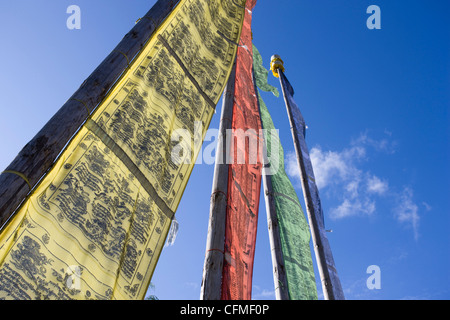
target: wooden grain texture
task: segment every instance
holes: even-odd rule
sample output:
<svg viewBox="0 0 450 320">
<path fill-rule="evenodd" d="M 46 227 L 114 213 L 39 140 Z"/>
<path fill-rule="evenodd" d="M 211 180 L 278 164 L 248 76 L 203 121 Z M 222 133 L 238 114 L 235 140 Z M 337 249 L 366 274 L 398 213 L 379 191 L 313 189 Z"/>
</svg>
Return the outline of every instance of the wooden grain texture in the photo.
<svg viewBox="0 0 450 320">
<path fill-rule="evenodd" d="M 157 28 L 179 1 L 175 0 L 159 0 L 150 10 L 133 28 L 116 47 L 84 82 L 81 86 L 37 134 L 20 152 L 12 162 L 4 171 L 12 171 L 19 172 L 26 177 L 33 188 L 51 167 L 59 154 L 67 143 L 89 116 L 88 111 L 92 112 L 105 97 L 127 67 L 129 62 L 136 56 Z M 26 181 L 18 175 L 9 172 L 0 174 L 0 226 L 4 225 L 26 197 L 30 190 Z"/>
<path fill-rule="evenodd" d="M 289 291 L 286 271 L 282 249 L 282 245 L 280 233 L 279 222 L 277 214 L 271 176 L 270 162 L 267 157 L 268 154 L 267 149 L 267 141 L 263 145 L 263 163 L 262 176 L 265 200 L 268 228 L 270 246 L 273 271 L 273 276 L 276 300 L 290 300 Z M 254 75 L 254 80 L 255 92 L 258 92 L 256 81 Z M 260 101 L 258 99 L 258 106 L 261 115 Z M 264 125 L 262 120 L 261 123 L 261 127 L 264 131 Z M 268 135 L 267 135 L 263 138 L 268 139 Z"/>
<path fill-rule="evenodd" d="M 275 295 L 277 300 L 289 300 L 289 292 L 286 271 L 282 251 L 282 247 L 280 235 L 279 224 L 275 204 L 275 200 L 273 194 L 273 190 L 271 178 L 266 173 L 266 162 L 263 171 L 263 180 L 265 200 L 268 224 L 268 228 L 272 261 Z"/>
<path fill-rule="evenodd" d="M 234 65 L 224 92 L 224 96 L 219 131 L 219 137 L 217 147 L 216 160 L 211 200 L 206 250 L 200 298 L 202 300 L 220 300 L 221 296 L 225 235 L 227 204 L 228 176 L 228 165 L 225 161 L 229 158 L 227 153 L 229 149 L 229 139 L 227 139 L 227 131 L 230 132 L 232 124 L 234 96 L 235 78 L 235 67 Z"/>
</svg>

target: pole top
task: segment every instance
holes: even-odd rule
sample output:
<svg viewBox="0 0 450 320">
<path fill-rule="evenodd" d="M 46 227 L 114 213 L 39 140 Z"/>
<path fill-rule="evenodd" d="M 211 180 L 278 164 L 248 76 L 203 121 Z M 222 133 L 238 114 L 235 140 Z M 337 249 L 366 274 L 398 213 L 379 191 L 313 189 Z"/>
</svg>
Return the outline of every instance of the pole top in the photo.
<svg viewBox="0 0 450 320">
<path fill-rule="evenodd" d="M 279 68 L 283 72 L 285 71 L 284 64 L 284 63 L 280 56 L 275 54 L 271 58 L 270 66 L 270 70 L 272 71 L 274 76 L 278 78 L 279 77 L 278 70 Z"/>
</svg>

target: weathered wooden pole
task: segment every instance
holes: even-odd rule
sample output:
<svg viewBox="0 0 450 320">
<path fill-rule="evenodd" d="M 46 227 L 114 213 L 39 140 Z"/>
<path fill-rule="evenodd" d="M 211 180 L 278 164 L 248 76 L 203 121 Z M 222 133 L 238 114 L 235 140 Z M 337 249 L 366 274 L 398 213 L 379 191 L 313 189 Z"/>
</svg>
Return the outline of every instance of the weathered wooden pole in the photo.
<svg viewBox="0 0 450 320">
<path fill-rule="evenodd" d="M 268 159 L 267 148 L 267 143 L 265 140 L 262 144 L 263 148 L 262 157 L 263 167 L 262 172 L 262 176 L 265 200 L 269 237 L 273 270 L 273 276 L 276 300 L 289 300 L 289 294 L 287 282 L 287 278 L 282 249 L 279 226 L 279 223 L 276 210 L 271 175 L 272 174 L 271 165 Z M 268 134 L 261 135 L 266 140 L 273 133 L 265 132 Z M 255 82 L 255 92 L 258 92 L 257 87 Z M 260 111 L 260 103 L 258 99 L 258 107 Z M 261 120 L 261 126 L 264 131 L 263 124 Z"/>
<path fill-rule="evenodd" d="M 341 300 L 345 299 L 339 278 L 336 270 L 331 248 L 329 244 L 323 222 L 323 214 L 317 187 L 316 187 L 314 175 L 308 149 L 305 139 L 304 132 L 306 127 L 302 116 L 292 97 L 293 93 L 291 87 L 287 88 L 289 85 L 285 76 L 283 62 L 279 56 L 273 55 L 271 61 L 271 69 L 275 76 L 279 77 L 290 123 L 293 140 L 301 176 L 301 180 L 310 228 L 318 268 L 322 284 L 323 292 L 325 300 Z"/>
<path fill-rule="evenodd" d="M 276 299 L 279 300 L 289 300 L 289 295 L 286 271 L 282 251 L 279 224 L 276 210 L 272 184 L 269 171 L 270 171 L 270 164 L 264 158 L 264 163 L 262 175 L 263 180 L 265 201 L 268 224 L 268 228 L 270 244 L 273 269 L 273 274 Z"/>
<path fill-rule="evenodd" d="M 203 300 L 220 300 L 221 296 L 225 235 L 227 204 L 228 178 L 229 170 L 227 159 L 229 159 L 230 145 L 232 136 L 227 134 L 231 132 L 232 124 L 236 71 L 234 65 L 224 92 L 221 117 L 219 129 L 219 135 L 216 150 L 216 158 L 214 176 L 211 199 L 208 232 L 200 299 Z"/>
<path fill-rule="evenodd" d="M 146 15 L 141 19 L 108 56 L 84 82 L 81 86 L 37 134 L 20 152 L 12 162 L 0 175 L 0 228 L 10 218 L 32 189 L 52 166 L 55 160 L 72 136 L 76 133 L 92 112 L 104 98 L 131 62 L 144 46 L 157 28 L 179 1 L 175 0 L 158 0 Z"/>
</svg>

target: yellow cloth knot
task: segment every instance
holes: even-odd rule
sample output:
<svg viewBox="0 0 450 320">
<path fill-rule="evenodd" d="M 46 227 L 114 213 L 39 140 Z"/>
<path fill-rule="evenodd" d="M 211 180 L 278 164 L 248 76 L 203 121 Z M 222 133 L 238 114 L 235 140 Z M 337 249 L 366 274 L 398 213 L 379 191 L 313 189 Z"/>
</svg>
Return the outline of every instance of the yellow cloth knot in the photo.
<svg viewBox="0 0 450 320">
<path fill-rule="evenodd" d="M 279 77 L 278 70 L 279 69 L 281 69 L 282 72 L 285 72 L 284 63 L 282 59 L 277 55 L 273 55 L 271 58 L 270 69 L 273 73 L 274 76 L 278 78 Z"/>
</svg>

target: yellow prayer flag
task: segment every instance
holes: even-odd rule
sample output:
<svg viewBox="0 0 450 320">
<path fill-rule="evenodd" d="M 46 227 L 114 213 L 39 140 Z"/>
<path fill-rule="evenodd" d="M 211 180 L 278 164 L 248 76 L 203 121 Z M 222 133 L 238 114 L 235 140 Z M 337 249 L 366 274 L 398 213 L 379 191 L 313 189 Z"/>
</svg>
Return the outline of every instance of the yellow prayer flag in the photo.
<svg viewBox="0 0 450 320">
<path fill-rule="evenodd" d="M 198 148 L 188 148 L 201 144 L 232 67 L 240 35 L 244 13 L 243 7 L 233 1 L 205 0 L 181 0 L 154 34 L 111 91 L 68 145 L 52 168 L 16 213 L 0 235 L 0 299 L 143 299 L 146 292 L 169 229 L 197 157 Z M 183 144 L 193 153 L 173 153 L 174 148 Z M 195 122 L 201 123 L 201 131 L 195 130 Z"/>
</svg>

